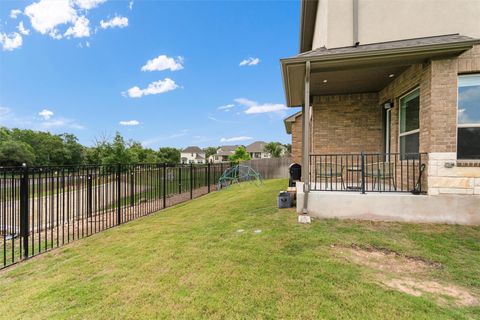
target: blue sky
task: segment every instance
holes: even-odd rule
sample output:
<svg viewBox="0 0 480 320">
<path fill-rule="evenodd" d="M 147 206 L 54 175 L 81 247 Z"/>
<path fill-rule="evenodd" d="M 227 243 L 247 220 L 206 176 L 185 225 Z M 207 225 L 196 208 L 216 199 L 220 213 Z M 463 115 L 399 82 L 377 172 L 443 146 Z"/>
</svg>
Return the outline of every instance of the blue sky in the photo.
<svg viewBox="0 0 480 320">
<path fill-rule="evenodd" d="M 104 136 L 111 137 L 118 130 L 127 138 L 139 141 L 148 147 L 200 145 L 247 144 L 255 140 L 290 142 L 290 138 L 285 132 L 282 119 L 299 110 L 285 109 L 279 59 L 296 54 L 298 50 L 299 18 L 299 1 L 145 1 L 63 0 L 1 1 L 0 9 L 0 125 L 50 131 L 56 133 L 73 132 L 83 144 L 91 145 L 95 139 Z"/>
</svg>

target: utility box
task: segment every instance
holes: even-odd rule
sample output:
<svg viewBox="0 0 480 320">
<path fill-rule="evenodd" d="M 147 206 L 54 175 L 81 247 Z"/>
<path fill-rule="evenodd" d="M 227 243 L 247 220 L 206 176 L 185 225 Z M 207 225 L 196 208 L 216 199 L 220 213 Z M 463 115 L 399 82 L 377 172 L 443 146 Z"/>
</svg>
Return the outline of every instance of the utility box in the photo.
<svg viewBox="0 0 480 320">
<path fill-rule="evenodd" d="M 290 208 L 292 205 L 292 199 L 290 195 L 287 191 L 281 191 L 278 195 L 277 202 L 278 208 Z"/>
</svg>

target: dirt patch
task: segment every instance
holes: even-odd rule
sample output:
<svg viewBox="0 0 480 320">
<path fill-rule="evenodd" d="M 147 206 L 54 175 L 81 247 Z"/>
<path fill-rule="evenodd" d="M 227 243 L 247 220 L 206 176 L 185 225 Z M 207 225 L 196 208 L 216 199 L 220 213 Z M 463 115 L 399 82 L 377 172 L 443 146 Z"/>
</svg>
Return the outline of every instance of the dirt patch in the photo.
<svg viewBox="0 0 480 320">
<path fill-rule="evenodd" d="M 401 254 L 394 251 L 383 248 L 369 247 L 360 247 L 354 244 L 349 247 L 334 246 L 336 253 L 345 258 L 357 264 L 361 264 L 373 269 L 391 272 L 398 274 L 403 273 L 418 273 L 427 272 L 432 269 L 437 269 L 442 268 L 441 264 L 423 259 L 419 257 L 414 257 Z"/>
<path fill-rule="evenodd" d="M 436 281 L 427 280 L 423 281 L 417 279 L 403 278 L 396 279 L 384 280 L 381 282 L 387 286 L 402 292 L 416 296 L 420 296 L 426 293 L 433 295 L 437 303 L 441 305 L 448 304 L 451 299 L 457 306 L 475 306 L 479 305 L 479 300 L 473 295 L 465 289 L 457 286 L 442 284 Z"/>
<path fill-rule="evenodd" d="M 458 286 L 446 283 L 442 283 L 432 278 L 431 271 L 443 268 L 440 263 L 429 261 L 420 257 L 415 257 L 404 255 L 388 249 L 372 247 L 361 247 L 353 244 L 349 247 L 332 245 L 335 255 L 343 258 L 356 264 L 362 265 L 374 270 L 381 271 L 375 274 L 375 280 L 388 287 L 413 296 L 421 296 L 425 294 L 431 295 L 437 304 L 442 305 L 453 303 L 458 306 L 476 306 L 480 304 L 479 299 L 466 289 Z"/>
</svg>

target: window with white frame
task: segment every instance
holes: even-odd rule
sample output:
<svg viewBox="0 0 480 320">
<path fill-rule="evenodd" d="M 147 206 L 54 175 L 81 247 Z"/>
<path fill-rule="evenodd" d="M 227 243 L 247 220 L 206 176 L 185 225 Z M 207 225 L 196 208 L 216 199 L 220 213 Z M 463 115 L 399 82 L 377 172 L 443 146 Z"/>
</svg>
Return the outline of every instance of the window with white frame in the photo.
<svg viewBox="0 0 480 320">
<path fill-rule="evenodd" d="M 457 120 L 458 124 L 457 141 L 457 159 L 480 159 L 480 74 L 471 74 L 469 75 L 460 75 L 458 79 L 458 99 Z"/>
<path fill-rule="evenodd" d="M 419 135 L 420 131 L 419 122 L 419 89 L 417 88 L 400 98 L 400 116 L 399 127 L 400 153 L 402 159 L 416 158 L 419 151 Z"/>
</svg>

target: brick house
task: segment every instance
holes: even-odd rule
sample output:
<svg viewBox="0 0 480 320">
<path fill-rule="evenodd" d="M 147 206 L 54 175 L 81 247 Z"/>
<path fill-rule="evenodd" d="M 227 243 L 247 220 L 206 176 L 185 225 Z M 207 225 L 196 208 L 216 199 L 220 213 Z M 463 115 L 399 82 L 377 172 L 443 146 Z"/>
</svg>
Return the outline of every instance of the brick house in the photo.
<svg viewBox="0 0 480 320">
<path fill-rule="evenodd" d="M 287 107 L 302 107 L 300 111 L 284 120 L 287 132 L 292 134 L 292 158 L 302 165 L 302 182 L 297 185 L 297 212 L 320 217 L 341 217 L 412 221 L 480 224 L 480 1 L 470 0 L 430 2 L 426 0 L 385 2 L 366 0 L 340 1 L 316 0 L 302 0 L 301 9 L 300 54 L 281 60 Z"/>
</svg>

